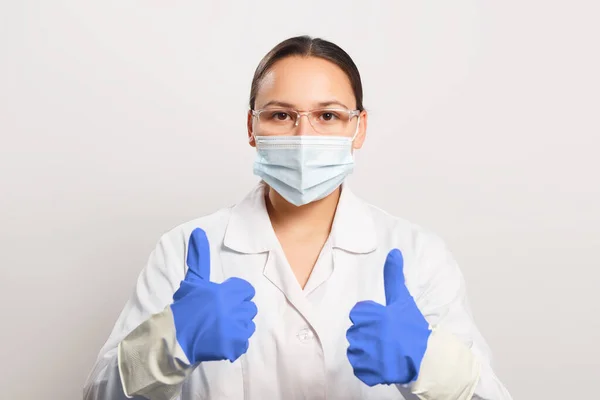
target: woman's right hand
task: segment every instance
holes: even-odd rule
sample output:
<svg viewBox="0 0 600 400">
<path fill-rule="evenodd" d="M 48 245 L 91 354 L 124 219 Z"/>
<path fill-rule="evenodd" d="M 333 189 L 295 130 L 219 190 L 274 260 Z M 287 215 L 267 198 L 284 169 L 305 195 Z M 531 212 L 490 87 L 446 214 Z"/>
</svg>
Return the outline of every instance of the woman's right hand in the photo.
<svg viewBox="0 0 600 400">
<path fill-rule="evenodd" d="M 206 233 L 197 227 L 192 233 L 189 240 L 187 260 L 188 270 L 184 279 L 173 297 L 174 301 L 171 308 L 175 324 L 177 341 L 192 365 L 204 361 L 225 360 L 234 361 L 248 350 L 249 339 L 256 329 L 253 320 L 257 313 L 257 306 L 251 301 L 255 294 L 255 290 L 251 284 L 245 280 L 233 277 L 220 284 L 210 282 L 210 250 Z"/>
</svg>

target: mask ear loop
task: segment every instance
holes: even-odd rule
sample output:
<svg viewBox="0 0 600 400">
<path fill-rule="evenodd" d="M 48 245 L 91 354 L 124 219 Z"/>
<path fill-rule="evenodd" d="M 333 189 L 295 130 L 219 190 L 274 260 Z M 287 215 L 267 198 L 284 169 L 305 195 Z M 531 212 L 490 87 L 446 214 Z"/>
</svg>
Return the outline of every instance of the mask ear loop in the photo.
<svg viewBox="0 0 600 400">
<path fill-rule="evenodd" d="M 250 110 L 252 114 L 252 132 L 248 139 L 249 144 L 250 143 L 254 140 L 255 144 L 256 142 L 256 138 L 254 126 L 255 122 L 255 117 L 254 110 Z"/>
<path fill-rule="evenodd" d="M 351 139 L 351 142 L 354 142 L 359 132 L 360 124 L 360 113 L 357 117 L 357 127 L 355 133 Z"/>
</svg>

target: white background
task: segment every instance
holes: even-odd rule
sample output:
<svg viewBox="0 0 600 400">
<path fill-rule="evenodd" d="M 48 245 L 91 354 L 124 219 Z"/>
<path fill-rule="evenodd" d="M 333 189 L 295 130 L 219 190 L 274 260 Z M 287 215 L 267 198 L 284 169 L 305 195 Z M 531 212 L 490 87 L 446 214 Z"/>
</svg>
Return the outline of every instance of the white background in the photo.
<svg viewBox="0 0 600 400">
<path fill-rule="evenodd" d="M 463 269 L 476 321 L 494 351 L 494 369 L 516 399 L 558 399 L 597 398 L 600 373 L 600 272 L 600 104 L 598 7 L 596 2 L 559 1 L 308 1 L 289 3 L 281 1 L 68 1 L 0 0 L 0 303 L 3 307 L 0 334 L 0 399 L 79 399 L 83 383 L 160 234 L 176 225 L 238 201 L 257 182 L 252 173 L 253 149 L 247 145 L 246 114 L 251 77 L 260 58 L 275 44 L 291 35 L 308 34 L 332 40 L 349 52 L 361 70 L 370 119 L 366 147 L 358 154 L 356 172 L 350 181 L 356 193 L 389 212 L 426 226 L 446 239 Z"/>
</svg>

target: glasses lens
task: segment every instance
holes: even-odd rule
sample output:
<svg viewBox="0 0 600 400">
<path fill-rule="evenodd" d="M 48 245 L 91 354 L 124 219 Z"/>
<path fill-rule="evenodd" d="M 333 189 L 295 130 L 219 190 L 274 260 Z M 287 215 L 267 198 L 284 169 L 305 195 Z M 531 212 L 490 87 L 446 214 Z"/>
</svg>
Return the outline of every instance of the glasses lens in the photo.
<svg viewBox="0 0 600 400">
<path fill-rule="evenodd" d="M 263 135 L 276 135 L 288 133 L 294 128 L 296 118 L 296 114 L 293 110 L 285 109 L 269 109 L 261 111 L 258 120 L 259 124 L 258 129 Z"/>
<path fill-rule="evenodd" d="M 310 115 L 312 125 L 317 132 L 324 135 L 344 135 L 349 133 L 351 116 L 349 112 L 345 110 L 327 109 L 313 110 Z"/>
</svg>

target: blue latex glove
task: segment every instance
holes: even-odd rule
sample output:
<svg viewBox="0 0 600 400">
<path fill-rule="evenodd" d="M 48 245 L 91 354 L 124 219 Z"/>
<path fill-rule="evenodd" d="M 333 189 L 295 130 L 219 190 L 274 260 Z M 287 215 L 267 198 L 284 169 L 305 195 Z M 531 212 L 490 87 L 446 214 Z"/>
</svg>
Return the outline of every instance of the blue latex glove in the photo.
<svg viewBox="0 0 600 400">
<path fill-rule="evenodd" d="M 192 365 L 203 361 L 224 360 L 234 361 L 247 351 L 250 337 L 256 329 L 253 320 L 257 313 L 257 307 L 251 300 L 256 292 L 249 282 L 239 278 L 231 278 L 220 284 L 210 282 L 210 251 L 207 237 L 203 229 L 197 228 L 192 232 L 189 240 L 187 261 L 188 271 L 178 290 L 174 294 L 174 302 L 171 307 L 175 323 L 177 341 Z"/>
<path fill-rule="evenodd" d="M 386 306 L 370 301 L 361 301 L 354 306 L 350 313 L 350 319 L 353 324 L 348 330 L 346 335 L 349 342 L 347 355 L 357 377 L 370 387 L 379 384 L 405 384 L 417 379 L 430 333 L 429 325 L 421 313 L 405 285 L 402 253 L 397 248 L 389 252 L 384 267 L 384 282 L 386 301 Z"/>
</svg>

